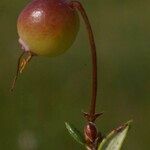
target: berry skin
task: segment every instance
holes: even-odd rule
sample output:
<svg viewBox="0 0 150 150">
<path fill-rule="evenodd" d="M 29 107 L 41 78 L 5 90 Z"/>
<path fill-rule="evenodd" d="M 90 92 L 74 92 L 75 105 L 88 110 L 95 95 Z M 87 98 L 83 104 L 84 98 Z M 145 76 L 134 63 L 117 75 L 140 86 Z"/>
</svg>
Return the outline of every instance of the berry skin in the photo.
<svg viewBox="0 0 150 150">
<path fill-rule="evenodd" d="M 73 43 L 75 39 L 79 29 L 79 17 L 75 9 L 72 9 L 69 5 L 69 1 L 63 0 L 32 0 L 25 8 L 21 13 L 18 18 L 17 26 L 19 37 L 19 44 L 20 42 L 22 48 L 26 51 L 32 52 L 34 54 L 44 56 L 56 56 L 66 51 Z"/>
</svg>

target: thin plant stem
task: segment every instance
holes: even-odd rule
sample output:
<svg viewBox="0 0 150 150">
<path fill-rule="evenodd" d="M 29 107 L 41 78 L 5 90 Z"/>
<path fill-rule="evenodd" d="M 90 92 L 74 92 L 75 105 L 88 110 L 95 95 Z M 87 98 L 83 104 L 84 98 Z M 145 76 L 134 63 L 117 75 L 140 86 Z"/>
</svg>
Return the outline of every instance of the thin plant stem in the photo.
<svg viewBox="0 0 150 150">
<path fill-rule="evenodd" d="M 89 121 L 94 122 L 97 116 L 98 118 L 99 114 L 97 114 L 95 115 L 96 104 L 97 90 L 97 59 L 96 48 L 95 44 L 94 37 L 91 25 L 90 26 L 90 22 L 87 16 L 86 12 L 83 7 L 81 3 L 77 1 L 72 1 L 71 4 L 72 7 L 77 9 L 81 14 L 81 16 L 82 16 L 85 23 L 88 34 L 91 50 L 92 58 L 92 94 L 90 106 L 89 114 L 86 114 Z"/>
</svg>

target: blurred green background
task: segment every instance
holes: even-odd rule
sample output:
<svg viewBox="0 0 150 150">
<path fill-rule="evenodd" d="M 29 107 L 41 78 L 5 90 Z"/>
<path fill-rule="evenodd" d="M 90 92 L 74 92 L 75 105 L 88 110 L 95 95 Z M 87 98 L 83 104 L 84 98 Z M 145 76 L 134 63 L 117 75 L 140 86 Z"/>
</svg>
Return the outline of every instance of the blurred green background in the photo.
<svg viewBox="0 0 150 150">
<path fill-rule="evenodd" d="M 0 3 L 0 150 L 48 150 L 52 149 L 57 150 L 70 150 L 82 149 L 68 134 L 65 128 L 64 122 L 67 121 L 72 123 L 81 130 L 85 123 L 80 110 L 88 110 L 88 106 L 90 98 L 91 90 L 90 86 L 91 80 L 91 64 L 89 46 L 86 31 L 82 20 L 81 23 L 80 31 L 74 44 L 65 54 L 54 58 L 50 58 L 38 57 L 33 60 L 24 73 L 18 80 L 16 90 L 12 93 L 8 92 L 15 72 L 17 59 L 21 52 L 18 45 L 18 38 L 16 28 L 16 23 L 17 17 L 22 8 L 30 1 L 28 0 L 1 0 Z M 97 48 L 98 58 L 98 73 L 99 79 L 98 83 L 97 112 L 105 111 L 103 117 L 97 121 L 97 125 L 102 133 L 106 134 L 113 128 L 133 118 L 134 122 L 124 145 L 124 150 L 146 150 L 150 149 L 150 145 L 149 141 L 150 137 L 150 63 L 150 1 L 146 0 L 123 0 L 81 0 L 87 12 L 89 17 L 94 31 Z"/>
</svg>

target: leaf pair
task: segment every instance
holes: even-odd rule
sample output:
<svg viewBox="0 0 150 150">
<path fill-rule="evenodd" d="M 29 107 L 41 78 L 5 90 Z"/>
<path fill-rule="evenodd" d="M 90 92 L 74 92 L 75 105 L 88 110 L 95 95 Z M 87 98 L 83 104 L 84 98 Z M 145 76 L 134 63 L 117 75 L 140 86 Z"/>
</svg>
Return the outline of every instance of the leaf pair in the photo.
<svg viewBox="0 0 150 150">
<path fill-rule="evenodd" d="M 98 150 L 120 150 L 127 135 L 130 125 L 131 121 L 130 121 L 126 123 L 110 132 L 102 141 L 99 145 L 98 148 Z M 83 134 L 79 131 L 72 125 L 66 122 L 65 124 L 68 131 L 73 138 L 79 143 L 84 146 L 86 146 L 86 144 Z"/>
</svg>

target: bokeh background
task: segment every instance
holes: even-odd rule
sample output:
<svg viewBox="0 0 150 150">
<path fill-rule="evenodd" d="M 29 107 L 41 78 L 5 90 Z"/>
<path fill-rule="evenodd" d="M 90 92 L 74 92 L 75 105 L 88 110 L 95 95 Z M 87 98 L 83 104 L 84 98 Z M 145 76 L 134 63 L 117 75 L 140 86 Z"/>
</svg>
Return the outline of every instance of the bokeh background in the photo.
<svg viewBox="0 0 150 150">
<path fill-rule="evenodd" d="M 12 93 L 8 92 L 15 72 L 17 59 L 21 52 L 17 43 L 18 38 L 16 28 L 16 23 L 17 17 L 22 8 L 30 1 L 28 0 L 1 0 L 0 3 L 0 149 L 5 150 L 48 150 L 52 149 L 57 150 L 69 150 L 84 149 L 74 141 L 68 134 L 65 128 L 64 121 L 72 122 L 81 131 L 85 123 L 81 113 L 82 110 L 88 110 L 91 91 L 91 64 L 89 46 L 85 27 L 82 20 L 80 30 L 74 45 L 64 54 L 55 58 L 50 58 L 38 57 L 33 60 L 24 73 L 18 80 L 16 90 Z M 98 72 L 99 80 L 97 104 L 97 112 L 105 111 L 103 117 L 97 121 L 97 125 L 100 131 L 104 134 L 108 133 L 111 129 L 131 119 L 135 120 L 124 144 L 124 150 L 149 150 L 150 148 L 150 56 L 150 1 L 146 0 L 93 0 L 81 0 L 88 14 L 94 31 L 97 48 L 98 58 Z"/>
</svg>

